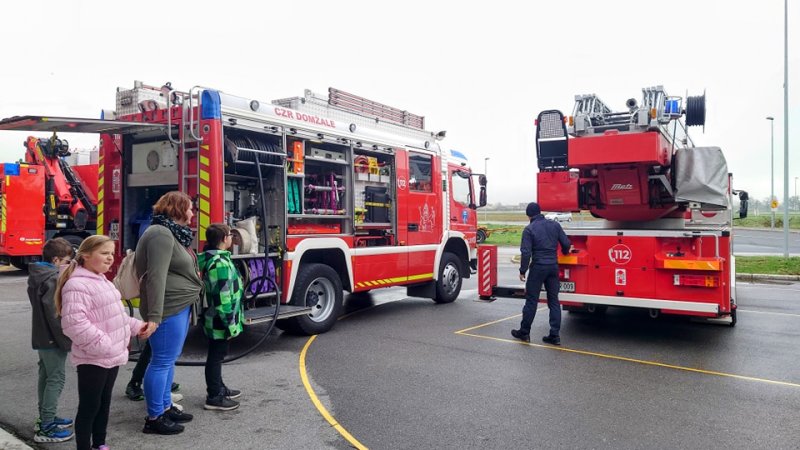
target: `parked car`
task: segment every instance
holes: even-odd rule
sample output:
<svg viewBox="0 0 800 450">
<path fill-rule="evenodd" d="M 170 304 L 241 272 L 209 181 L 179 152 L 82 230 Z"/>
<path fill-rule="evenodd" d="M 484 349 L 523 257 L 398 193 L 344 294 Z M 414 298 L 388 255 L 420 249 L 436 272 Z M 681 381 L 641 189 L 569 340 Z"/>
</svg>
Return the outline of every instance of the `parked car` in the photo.
<svg viewBox="0 0 800 450">
<path fill-rule="evenodd" d="M 572 222 L 572 212 L 550 212 L 545 215 L 545 218 L 549 220 L 553 220 L 557 222 Z"/>
</svg>

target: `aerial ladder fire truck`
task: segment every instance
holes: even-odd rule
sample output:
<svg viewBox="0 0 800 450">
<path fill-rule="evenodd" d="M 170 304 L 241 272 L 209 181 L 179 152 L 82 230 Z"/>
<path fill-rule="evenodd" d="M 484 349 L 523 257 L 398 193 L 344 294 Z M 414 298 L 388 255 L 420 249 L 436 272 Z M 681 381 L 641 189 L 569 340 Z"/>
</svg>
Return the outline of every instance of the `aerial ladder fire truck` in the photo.
<svg viewBox="0 0 800 450">
<path fill-rule="evenodd" d="M 40 260 L 42 247 L 46 240 L 56 237 L 66 238 L 76 248 L 84 238 L 96 232 L 98 164 L 71 165 L 66 159 L 71 154 L 68 141 L 59 138 L 55 134 L 44 138 L 29 137 L 24 141 L 25 159 L 18 162 L 2 164 L 0 171 L 3 181 L 0 187 L 0 262 L 26 270 L 28 263 Z"/>
<path fill-rule="evenodd" d="M 705 126 L 705 95 L 685 98 L 669 96 L 661 86 L 643 88 L 641 103 L 629 98 L 624 111 L 614 111 L 594 94 L 576 96 L 572 115 L 567 116 L 556 110 L 541 111 L 536 121 L 537 173 L 538 202 L 543 210 L 566 212 L 588 211 L 599 220 L 592 226 L 565 229 L 575 248 L 572 254 L 559 256 L 560 300 L 564 310 L 603 313 L 608 306 L 643 308 L 654 318 L 663 313 L 698 317 L 734 325 L 736 321 L 735 259 L 732 250 L 732 196 L 737 193 L 742 201 L 740 215 L 746 215 L 747 192 L 733 192 L 725 158 L 718 147 L 696 147 L 686 131 L 688 126 Z M 486 300 L 499 296 L 523 296 L 524 289 L 498 286 L 495 248 L 481 246 L 479 253 L 479 295 Z"/>
<path fill-rule="evenodd" d="M 134 249 L 141 234 L 149 224 L 152 206 L 163 193 L 178 189 L 193 198 L 197 211 L 191 226 L 195 231 L 194 251 L 204 247 L 206 228 L 212 223 L 232 224 L 235 241 L 233 258 L 245 278 L 245 323 L 276 322 L 281 328 L 303 334 L 318 334 L 332 328 L 342 308 L 344 290 L 358 294 L 382 287 L 405 286 L 410 296 L 428 297 L 439 303 L 454 302 L 476 262 L 477 208 L 486 204 L 486 178 L 472 173 L 464 156 L 439 146 L 446 133 L 426 131 L 424 117 L 331 88 L 326 96 L 307 91 L 301 96 L 266 102 L 199 86 L 180 92 L 168 84 L 158 87 L 136 82 L 133 89 L 117 89 L 117 109 L 102 120 L 31 116 L 0 120 L 0 130 L 61 131 L 100 133 L 100 153 L 97 232 L 113 237 L 119 261 L 128 249 Z M 481 182 L 480 193 L 473 184 L 474 175 Z"/>
</svg>

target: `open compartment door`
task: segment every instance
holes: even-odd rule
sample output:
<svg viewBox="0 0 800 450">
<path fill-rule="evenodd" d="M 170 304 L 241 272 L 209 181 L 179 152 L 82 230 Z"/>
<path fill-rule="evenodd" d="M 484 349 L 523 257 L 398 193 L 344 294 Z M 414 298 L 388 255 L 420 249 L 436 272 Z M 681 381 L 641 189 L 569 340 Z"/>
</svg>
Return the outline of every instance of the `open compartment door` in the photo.
<svg viewBox="0 0 800 450">
<path fill-rule="evenodd" d="M 0 130 L 5 131 L 57 132 L 113 134 L 127 134 L 151 131 L 166 130 L 167 126 L 163 124 L 158 124 L 97 119 L 38 116 L 19 116 L 0 120 Z"/>
</svg>

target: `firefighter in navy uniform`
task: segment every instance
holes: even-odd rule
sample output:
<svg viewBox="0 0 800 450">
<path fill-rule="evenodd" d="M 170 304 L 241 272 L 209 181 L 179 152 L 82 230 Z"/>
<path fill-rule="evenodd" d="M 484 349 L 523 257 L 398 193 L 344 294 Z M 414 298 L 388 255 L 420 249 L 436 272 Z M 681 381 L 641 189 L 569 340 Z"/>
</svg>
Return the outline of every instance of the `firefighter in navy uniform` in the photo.
<svg viewBox="0 0 800 450">
<path fill-rule="evenodd" d="M 526 342 L 530 342 L 530 331 L 537 309 L 542 283 L 546 287 L 549 312 L 550 333 L 542 338 L 544 342 L 554 345 L 560 345 L 561 310 L 558 296 L 560 283 L 557 254 L 557 249 L 560 244 L 563 255 L 567 255 L 573 248 L 569 239 L 558 222 L 545 219 L 538 204 L 532 201 L 527 205 L 526 213 L 530 221 L 529 225 L 523 230 L 521 242 L 520 280 L 526 282 L 525 296 L 526 300 L 522 313 L 520 328 L 511 331 L 512 336 Z M 526 281 L 526 271 L 529 273 Z"/>
</svg>

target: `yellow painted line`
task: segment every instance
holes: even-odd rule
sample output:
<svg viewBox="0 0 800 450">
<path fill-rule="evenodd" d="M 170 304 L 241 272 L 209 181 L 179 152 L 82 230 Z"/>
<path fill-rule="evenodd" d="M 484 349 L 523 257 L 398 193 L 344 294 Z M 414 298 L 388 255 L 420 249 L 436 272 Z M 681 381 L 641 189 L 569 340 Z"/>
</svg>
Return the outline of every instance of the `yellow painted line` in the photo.
<svg viewBox="0 0 800 450">
<path fill-rule="evenodd" d="M 602 358 L 670 369 L 703 374 L 771 384 L 783 386 L 800 388 L 800 384 L 788 382 L 728 373 L 670 364 L 615 355 L 576 349 L 572 349 L 561 346 L 557 346 L 529 343 L 514 339 L 499 338 L 495 337 L 469 333 L 465 332 L 472 330 L 505 321 L 515 317 L 519 317 L 519 314 L 502 319 L 478 325 L 474 327 L 454 332 L 460 335 L 516 344 L 520 344 L 540 348 Z"/>
<path fill-rule="evenodd" d="M 202 181 L 209 182 L 210 178 L 209 174 L 207 171 L 201 170 L 200 173 L 200 178 Z"/>
<path fill-rule="evenodd" d="M 100 165 L 98 168 L 98 174 L 102 174 L 104 171 L 104 165 Z"/>
<path fill-rule="evenodd" d="M 346 440 L 355 448 L 361 450 L 365 450 L 368 448 L 362 444 L 354 437 L 342 426 L 338 423 L 321 402 L 310 384 L 307 373 L 305 360 L 308 349 L 317 336 L 313 335 L 308 339 L 301 352 L 299 359 L 299 369 L 302 382 L 312 402 L 320 413 L 331 426 Z"/>
<path fill-rule="evenodd" d="M 201 184 L 200 187 L 200 194 L 205 197 L 208 198 L 210 197 L 210 189 L 207 185 L 203 184 Z"/>
<path fill-rule="evenodd" d="M 98 202 L 97 207 L 97 214 L 102 214 L 104 210 L 104 203 L 102 202 Z"/>
<path fill-rule="evenodd" d="M 203 228 L 207 228 L 210 224 L 210 219 L 208 215 L 206 214 L 202 214 L 202 212 L 199 216 L 199 222 L 201 227 Z"/>
<path fill-rule="evenodd" d="M 199 202 L 199 207 L 200 211 L 204 213 L 209 214 L 210 210 L 210 205 L 209 201 L 202 198 L 201 198 Z"/>
<path fill-rule="evenodd" d="M 208 151 L 209 149 L 209 145 L 207 144 L 202 144 L 204 145 L 200 145 L 200 147 L 203 151 L 204 150 Z"/>
<path fill-rule="evenodd" d="M 209 158 L 201 155 L 200 157 L 200 161 L 201 165 L 208 166 L 209 166 Z"/>
<path fill-rule="evenodd" d="M 476 329 L 481 328 L 508 320 L 519 317 L 523 314 L 517 314 L 512 316 L 486 323 L 471 327 L 456 331 L 455 334 L 463 334 L 467 332 L 467 331 L 471 331 Z M 537 312 L 541 309 L 542 308 L 538 308 Z"/>
</svg>

